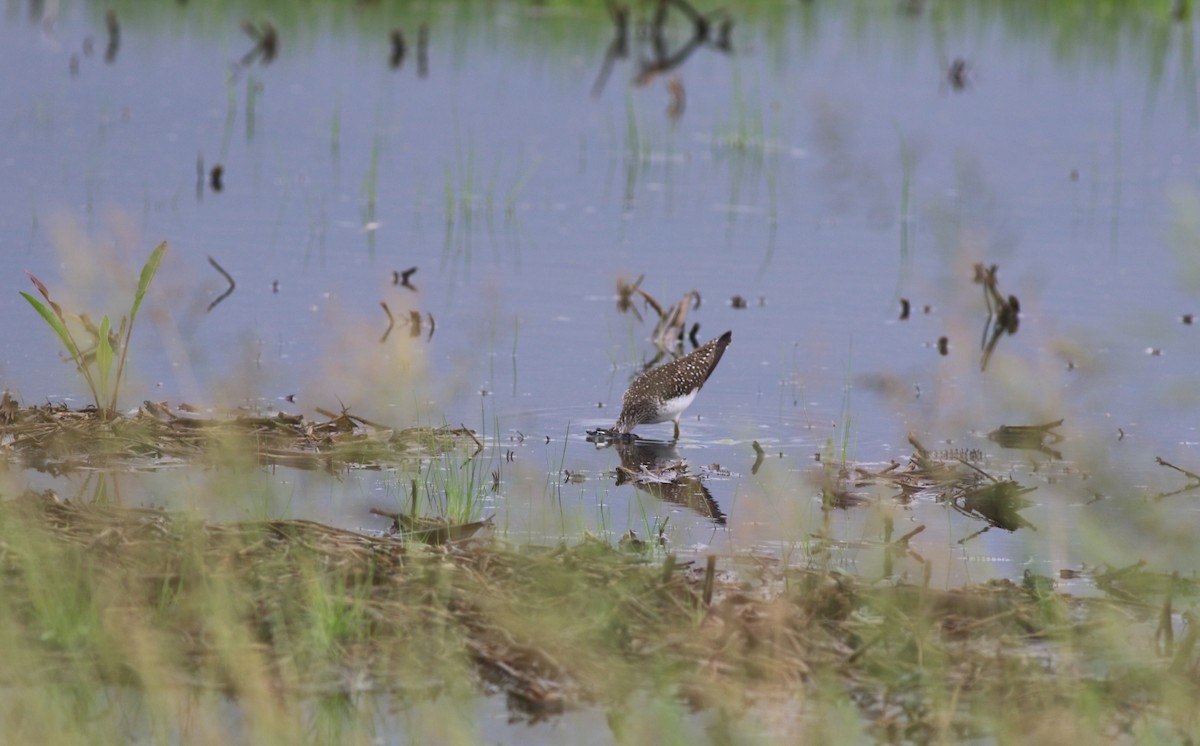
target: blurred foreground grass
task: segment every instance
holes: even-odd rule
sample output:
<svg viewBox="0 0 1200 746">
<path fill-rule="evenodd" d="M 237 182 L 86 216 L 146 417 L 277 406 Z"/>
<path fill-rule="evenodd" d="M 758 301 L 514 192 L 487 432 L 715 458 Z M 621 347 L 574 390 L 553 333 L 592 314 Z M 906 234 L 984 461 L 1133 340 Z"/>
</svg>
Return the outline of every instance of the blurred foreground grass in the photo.
<svg viewBox="0 0 1200 746">
<path fill-rule="evenodd" d="M 874 585 L 838 572 L 746 559 L 714 572 L 625 544 L 617 548 L 589 537 L 572 546 L 512 548 L 496 540 L 475 539 L 434 548 L 396 536 L 357 534 L 302 520 L 215 524 L 159 511 L 74 504 L 48 493 L 29 492 L 0 503 L 0 643 L 7 652 L 0 727 L 5 743 L 249 743 L 486 742 L 496 737 L 474 713 L 481 693 L 504 693 L 511 717 L 533 721 L 599 709 L 617 742 L 868 740 L 928 742 L 984 736 L 1002 742 L 1087 742 L 1116 735 L 1141 743 L 1194 738 L 1197 679 L 1193 626 L 1178 639 L 1175 607 L 1196 585 L 1128 567 L 1096 581 L 1109 597 L 1081 600 L 1058 594 L 1045 579 L 1029 578 L 1023 586 L 1002 582 L 948 591 L 897 584 Z"/>
</svg>

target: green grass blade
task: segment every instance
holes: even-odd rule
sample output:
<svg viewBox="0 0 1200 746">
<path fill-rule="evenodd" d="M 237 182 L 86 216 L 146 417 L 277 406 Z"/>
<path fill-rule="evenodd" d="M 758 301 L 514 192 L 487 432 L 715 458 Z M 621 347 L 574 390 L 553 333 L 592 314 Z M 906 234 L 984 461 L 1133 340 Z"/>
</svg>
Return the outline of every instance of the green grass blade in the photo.
<svg viewBox="0 0 1200 746">
<path fill-rule="evenodd" d="M 55 309 L 53 311 L 28 293 L 18 291 L 27 300 L 58 336 L 61 342 L 76 365 L 79 372 L 83 375 L 97 407 L 100 407 L 99 394 L 83 356 L 61 316 L 61 311 L 56 304 L 49 300 L 48 295 L 43 286 L 35 278 L 35 283 Z"/>
<path fill-rule="evenodd" d="M 26 299 L 53 330 L 58 336 L 64 347 L 78 365 L 81 365 L 81 355 L 63 320 L 50 309 L 28 293 L 20 291 L 20 295 Z"/>
<path fill-rule="evenodd" d="M 127 327 L 123 322 L 124 332 L 119 342 L 120 346 L 120 356 L 113 382 L 113 387 L 107 403 L 110 408 L 116 408 L 118 391 L 123 377 L 130 341 L 136 316 L 150 284 L 156 274 L 168 244 L 164 240 L 152 252 L 142 269 L 134 299 L 132 304 Z M 107 388 L 103 388 L 107 394 Z"/>
<path fill-rule="evenodd" d="M 106 314 L 100 322 L 96 354 L 96 359 L 99 381 L 99 388 L 101 392 L 108 393 L 108 384 L 113 362 L 113 350 L 110 339 L 110 319 Z M 105 407 L 115 406 L 115 396 L 107 401 L 100 403 Z"/>
<path fill-rule="evenodd" d="M 167 242 L 163 241 L 153 251 L 142 270 L 130 314 L 129 327 L 131 331 L 136 315 L 151 282 L 157 271 L 167 247 Z"/>
</svg>

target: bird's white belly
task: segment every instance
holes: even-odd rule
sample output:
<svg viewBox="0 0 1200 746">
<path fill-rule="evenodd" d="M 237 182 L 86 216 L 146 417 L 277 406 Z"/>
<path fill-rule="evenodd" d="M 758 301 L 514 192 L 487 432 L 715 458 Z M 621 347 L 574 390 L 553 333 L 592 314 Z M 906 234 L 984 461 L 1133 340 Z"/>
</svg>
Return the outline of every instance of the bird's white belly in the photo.
<svg viewBox="0 0 1200 746">
<path fill-rule="evenodd" d="M 660 406 L 656 416 L 652 419 L 647 421 L 647 424 L 653 424 L 676 420 L 687 407 L 692 403 L 698 390 L 694 390 L 687 394 L 663 401 Z"/>
</svg>

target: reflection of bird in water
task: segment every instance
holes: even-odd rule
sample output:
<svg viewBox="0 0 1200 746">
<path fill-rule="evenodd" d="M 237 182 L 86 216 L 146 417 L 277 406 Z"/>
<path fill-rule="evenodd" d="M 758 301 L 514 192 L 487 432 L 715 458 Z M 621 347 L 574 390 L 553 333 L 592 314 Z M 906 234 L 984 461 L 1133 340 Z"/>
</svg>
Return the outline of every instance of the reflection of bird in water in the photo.
<svg viewBox="0 0 1200 746">
<path fill-rule="evenodd" d="M 633 483 L 637 488 L 662 501 L 685 507 L 719 525 L 726 525 L 726 517 L 701 479 L 686 473 L 686 468 L 673 445 L 664 443 L 613 441 L 622 462 L 617 470 L 616 485 Z"/>
<path fill-rule="evenodd" d="M 710 341 L 688 355 L 644 373 L 634 381 L 624 395 L 622 410 L 614 428 L 618 434 L 628 434 L 636 425 L 660 423 L 670 421 L 674 422 L 674 441 L 679 439 L 679 419 L 682 413 L 692 402 L 719 362 L 731 339 L 731 331 L 727 331 L 718 338 Z"/>
<path fill-rule="evenodd" d="M 984 520 L 990 525 L 1012 532 L 1024 528 L 1037 528 L 1017 512 L 1033 504 L 1022 496 L 1035 488 L 1023 487 L 1014 481 L 1002 479 L 969 490 L 952 504 L 961 513 Z"/>
</svg>

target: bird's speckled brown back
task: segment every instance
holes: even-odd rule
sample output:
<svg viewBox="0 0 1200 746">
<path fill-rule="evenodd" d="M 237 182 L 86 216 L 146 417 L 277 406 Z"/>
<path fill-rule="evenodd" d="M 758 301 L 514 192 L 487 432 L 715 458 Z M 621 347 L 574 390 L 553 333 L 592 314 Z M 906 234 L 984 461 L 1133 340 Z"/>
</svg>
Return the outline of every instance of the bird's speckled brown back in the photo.
<svg viewBox="0 0 1200 746">
<path fill-rule="evenodd" d="M 727 331 L 719 337 L 710 341 L 688 355 L 648 371 L 634 381 L 624 395 L 622 411 L 616 425 L 618 432 L 627 432 L 637 425 L 651 421 L 664 401 L 684 396 L 690 392 L 700 389 L 708 379 L 723 355 L 732 338 L 732 331 Z"/>
</svg>

